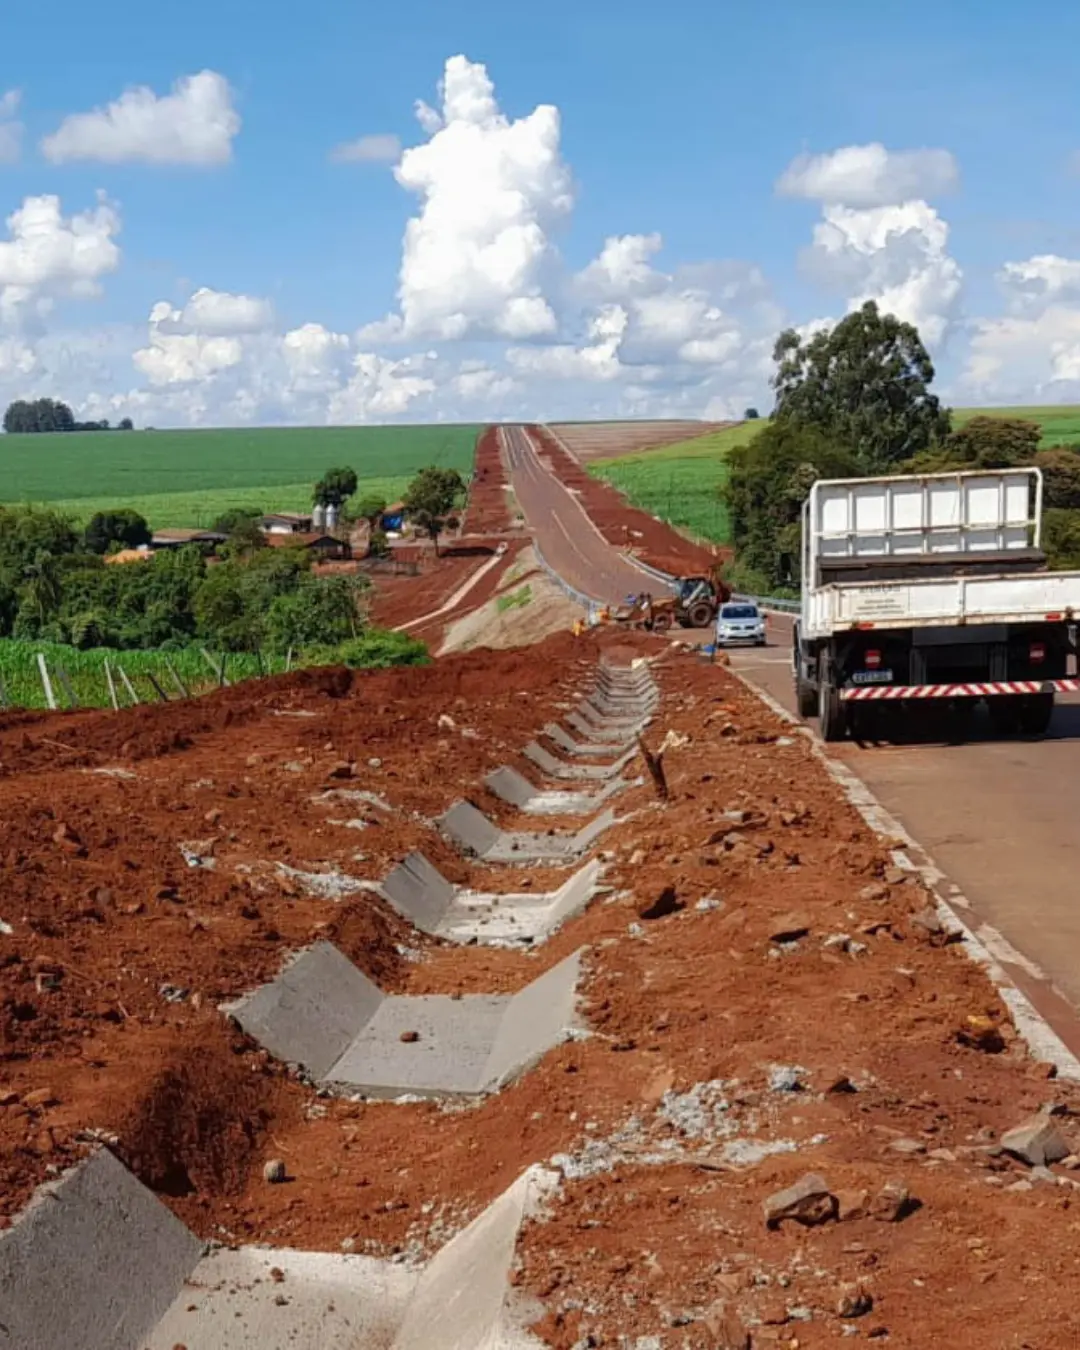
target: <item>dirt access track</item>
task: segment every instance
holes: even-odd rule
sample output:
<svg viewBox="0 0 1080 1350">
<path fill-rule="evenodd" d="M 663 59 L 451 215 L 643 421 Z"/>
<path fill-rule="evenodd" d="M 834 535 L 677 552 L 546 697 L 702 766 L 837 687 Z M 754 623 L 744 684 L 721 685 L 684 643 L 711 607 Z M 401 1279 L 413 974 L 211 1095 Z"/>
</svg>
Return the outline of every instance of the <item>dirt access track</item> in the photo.
<svg viewBox="0 0 1080 1350">
<path fill-rule="evenodd" d="M 288 1330 L 315 1253 L 335 1254 L 339 1302 L 357 1283 L 423 1267 L 422 1282 L 526 1172 L 541 1164 L 548 1195 L 502 1243 L 510 1281 L 497 1307 L 533 1329 L 504 1343 L 576 1347 L 823 1347 L 847 1336 L 914 1350 L 940 1344 L 960 1350 L 1073 1350 L 1080 1332 L 1076 1241 L 1080 1095 L 1027 1052 L 997 991 L 932 909 L 929 894 L 849 804 L 804 735 L 779 718 L 727 671 L 667 642 L 603 633 L 445 659 L 432 668 L 379 673 L 307 672 L 222 691 L 201 701 L 106 714 L 8 715 L 0 724 L 0 1056 L 0 1213 L 0 1285 L 5 1325 L 26 1313 L 35 1283 L 33 1223 L 72 1208 L 24 1210 L 33 1190 L 104 1146 L 196 1236 L 254 1261 L 252 1243 L 276 1249 L 243 1297 L 269 1291 L 258 1340 L 266 1348 L 357 1344 Z M 219 1007 L 276 979 L 288 957 L 328 943 L 387 994 L 467 1009 L 527 991 L 577 960 L 577 1028 L 496 1091 L 470 1099 L 381 1101 L 327 1091 L 238 1029 Z M 485 786 L 492 769 L 508 764 L 542 789 L 541 812 L 567 809 L 552 793 L 598 786 L 605 767 L 640 725 L 667 773 L 663 801 L 632 759 L 611 801 L 618 820 L 573 864 L 484 866 L 452 845 L 435 822 L 465 797 L 501 828 L 552 841 L 590 817 L 518 811 Z M 371 887 L 416 849 L 468 897 L 553 894 L 589 859 L 602 868 L 602 888 L 545 942 L 463 945 L 419 931 Z M 435 1329 L 417 1332 L 417 1315 L 377 1344 L 439 1347 L 496 1343 L 454 1332 L 460 1309 L 476 1308 L 488 1258 L 451 1264 L 452 1284 L 437 1284 Z M 59 1221 L 56 1248 L 73 1272 L 43 1316 L 61 1312 L 80 1271 L 125 1234 L 105 1223 L 85 1250 Z M 557 719 L 597 752 L 574 756 L 541 737 L 557 773 L 545 782 L 523 749 Z M 143 1350 L 141 1332 L 93 1341 L 95 1285 L 76 1306 L 85 1350 Z M 165 1348 L 246 1345 L 251 1323 L 207 1337 L 170 1330 Z M 175 1317 L 195 1328 L 211 1286 L 181 1289 Z M 125 1314 L 154 1275 L 136 1265 L 121 1294 Z M 394 1055 L 425 1048 L 418 1021 L 394 1040 Z M 1047 1112 L 1025 1144 L 1006 1135 L 1040 1109 Z M 31 1264 L 4 1264 L 9 1242 L 26 1242 Z M 570 711 L 600 681 L 599 703 Z M 60 1341 L 38 1336 L 32 1350 L 60 1350 Z M 801 1181 L 799 1196 L 768 1202 Z"/>
</svg>

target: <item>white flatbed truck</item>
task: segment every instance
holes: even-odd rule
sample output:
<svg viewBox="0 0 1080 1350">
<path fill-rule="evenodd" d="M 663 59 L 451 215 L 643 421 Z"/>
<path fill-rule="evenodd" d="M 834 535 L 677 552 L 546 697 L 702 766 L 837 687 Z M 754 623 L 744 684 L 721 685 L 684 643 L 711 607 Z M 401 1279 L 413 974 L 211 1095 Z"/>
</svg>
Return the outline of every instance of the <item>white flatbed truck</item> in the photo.
<svg viewBox="0 0 1080 1350">
<path fill-rule="evenodd" d="M 1056 693 L 1080 690 L 1076 669 L 1076 618 L 1080 611 L 1080 572 L 1049 572 L 1040 546 L 1043 484 L 1038 468 L 1016 469 L 816 482 L 802 508 L 801 609 L 794 632 L 793 665 L 799 714 L 819 717 L 823 739 L 836 742 L 869 722 L 884 705 L 938 710 L 961 735 L 973 706 L 985 700 L 997 731 L 1039 734 L 1048 729 Z"/>
</svg>

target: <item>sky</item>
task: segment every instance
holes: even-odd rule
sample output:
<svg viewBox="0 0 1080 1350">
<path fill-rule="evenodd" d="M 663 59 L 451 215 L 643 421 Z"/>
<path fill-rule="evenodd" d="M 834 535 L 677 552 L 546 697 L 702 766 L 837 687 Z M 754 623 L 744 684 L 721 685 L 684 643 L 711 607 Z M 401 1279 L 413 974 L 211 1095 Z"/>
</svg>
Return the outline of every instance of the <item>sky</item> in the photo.
<svg viewBox="0 0 1080 1350">
<path fill-rule="evenodd" d="M 918 327 L 937 365 L 939 393 L 958 405 L 1080 402 L 1080 117 L 1073 87 L 1080 7 L 1050 0 L 943 0 L 929 8 L 896 3 L 688 0 L 549 0 L 535 8 L 485 0 L 414 0 L 398 7 L 331 0 L 187 0 L 183 6 L 147 6 L 144 0 L 55 0 L 7 15 L 0 85 L 0 398 L 63 397 L 80 416 L 166 426 L 647 417 L 738 418 L 748 406 L 769 409 L 772 343 L 785 326 L 810 334 L 870 298 Z"/>
</svg>

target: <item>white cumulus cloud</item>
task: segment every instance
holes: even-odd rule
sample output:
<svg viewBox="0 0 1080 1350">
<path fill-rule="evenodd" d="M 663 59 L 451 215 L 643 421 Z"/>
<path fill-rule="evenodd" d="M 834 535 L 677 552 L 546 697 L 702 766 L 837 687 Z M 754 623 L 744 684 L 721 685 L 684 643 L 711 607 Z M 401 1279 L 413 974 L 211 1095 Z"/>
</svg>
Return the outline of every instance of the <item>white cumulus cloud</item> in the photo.
<svg viewBox="0 0 1080 1350">
<path fill-rule="evenodd" d="M 847 295 L 849 311 L 857 308 L 870 298 L 877 301 L 881 309 L 917 326 L 923 339 L 931 345 L 940 344 L 957 312 L 962 285 L 962 271 L 948 251 L 949 226 L 927 202 L 909 200 L 901 205 L 856 209 L 838 205 L 825 207 L 822 221 L 815 226 L 812 246 L 803 253 L 803 265 L 814 279 Z"/>
<path fill-rule="evenodd" d="M 32 313 L 43 314 L 61 297 L 90 298 L 99 294 L 101 278 L 118 267 L 121 252 L 115 240 L 121 226 L 118 210 L 101 195 L 95 208 L 64 218 L 59 197 L 47 195 L 28 198 L 6 219 L 10 238 L 0 241 L 0 318 L 10 322 Z"/>
<path fill-rule="evenodd" d="M 224 334 L 238 334 L 263 331 L 272 325 L 274 317 L 272 304 L 266 299 L 217 291 L 204 287 L 195 291 L 183 308 L 178 321 L 184 326 L 207 335 Z"/>
<path fill-rule="evenodd" d="M 394 163 L 400 158 L 402 148 L 400 140 L 395 134 L 369 134 L 339 145 L 332 150 L 330 157 L 334 162 L 345 163 Z"/>
<path fill-rule="evenodd" d="M 1080 260 L 1066 258 L 1056 255 L 1036 255 L 1026 260 L 1006 263 L 998 275 L 998 280 L 1012 309 L 1029 313 L 1041 311 L 1051 304 L 1080 300 Z"/>
<path fill-rule="evenodd" d="M 954 156 L 945 149 L 923 149 L 891 151 L 880 143 L 844 147 L 825 154 L 798 156 L 788 167 L 777 182 L 776 189 L 780 195 L 819 201 L 826 204 L 862 208 L 896 205 L 914 199 L 927 199 L 953 191 L 959 182 L 959 170 Z"/>
<path fill-rule="evenodd" d="M 1070 402 L 1080 399 L 1080 261 L 1055 255 L 1036 255 L 1027 259 L 1005 263 L 997 277 L 1006 305 L 1006 314 L 975 319 L 960 389 L 975 400 L 1002 402 Z"/>
<path fill-rule="evenodd" d="M 420 210 L 406 227 L 398 290 L 400 313 L 364 330 L 370 341 L 430 338 L 453 341 L 469 337 L 499 337 L 517 340 L 554 336 L 558 321 L 544 287 L 556 259 L 549 232 L 571 210 L 573 198 L 570 176 L 560 154 L 560 120 L 557 108 L 542 104 L 527 116 L 512 121 L 500 110 L 486 67 L 457 55 L 447 61 L 441 85 L 441 113 L 418 103 L 417 116 L 430 139 L 404 152 L 394 174 L 399 184 L 420 198 Z"/>
<path fill-rule="evenodd" d="M 233 138 L 240 132 L 241 120 L 234 106 L 232 92 L 226 77 L 207 69 L 176 81 L 170 94 L 159 96 L 145 85 L 127 90 L 115 101 L 100 109 L 69 115 L 54 133 L 42 140 L 41 151 L 53 163 L 84 160 L 112 163 L 134 162 L 204 166 L 222 165 L 231 159 Z"/>
</svg>

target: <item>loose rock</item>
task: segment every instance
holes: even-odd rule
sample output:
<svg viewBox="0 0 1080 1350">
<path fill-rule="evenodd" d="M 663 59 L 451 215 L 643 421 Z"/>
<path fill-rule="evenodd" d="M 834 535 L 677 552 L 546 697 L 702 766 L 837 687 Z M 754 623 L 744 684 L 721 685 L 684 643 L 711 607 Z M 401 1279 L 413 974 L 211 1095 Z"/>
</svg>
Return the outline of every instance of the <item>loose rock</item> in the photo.
<svg viewBox="0 0 1080 1350">
<path fill-rule="evenodd" d="M 1062 1161 L 1070 1155 L 1072 1150 L 1053 1121 L 1044 1114 L 1039 1114 L 1003 1134 L 1000 1142 L 1003 1149 L 1033 1167 L 1045 1166 Z"/>
<path fill-rule="evenodd" d="M 771 1229 L 778 1228 L 785 1220 L 792 1220 L 806 1226 L 815 1226 L 836 1218 L 838 1206 L 836 1196 L 832 1194 L 823 1178 L 816 1174 L 807 1174 L 793 1185 L 769 1197 L 763 1204 L 766 1226 Z"/>
<path fill-rule="evenodd" d="M 908 1214 L 913 1206 L 909 1190 L 903 1182 L 897 1179 L 889 1181 L 873 1199 L 869 1208 L 870 1215 L 880 1221 L 893 1223 L 898 1222 Z"/>
<path fill-rule="evenodd" d="M 263 1171 L 264 1180 L 269 1184 L 279 1184 L 287 1180 L 287 1172 L 285 1162 L 280 1159 L 271 1159 L 264 1164 Z"/>
</svg>

